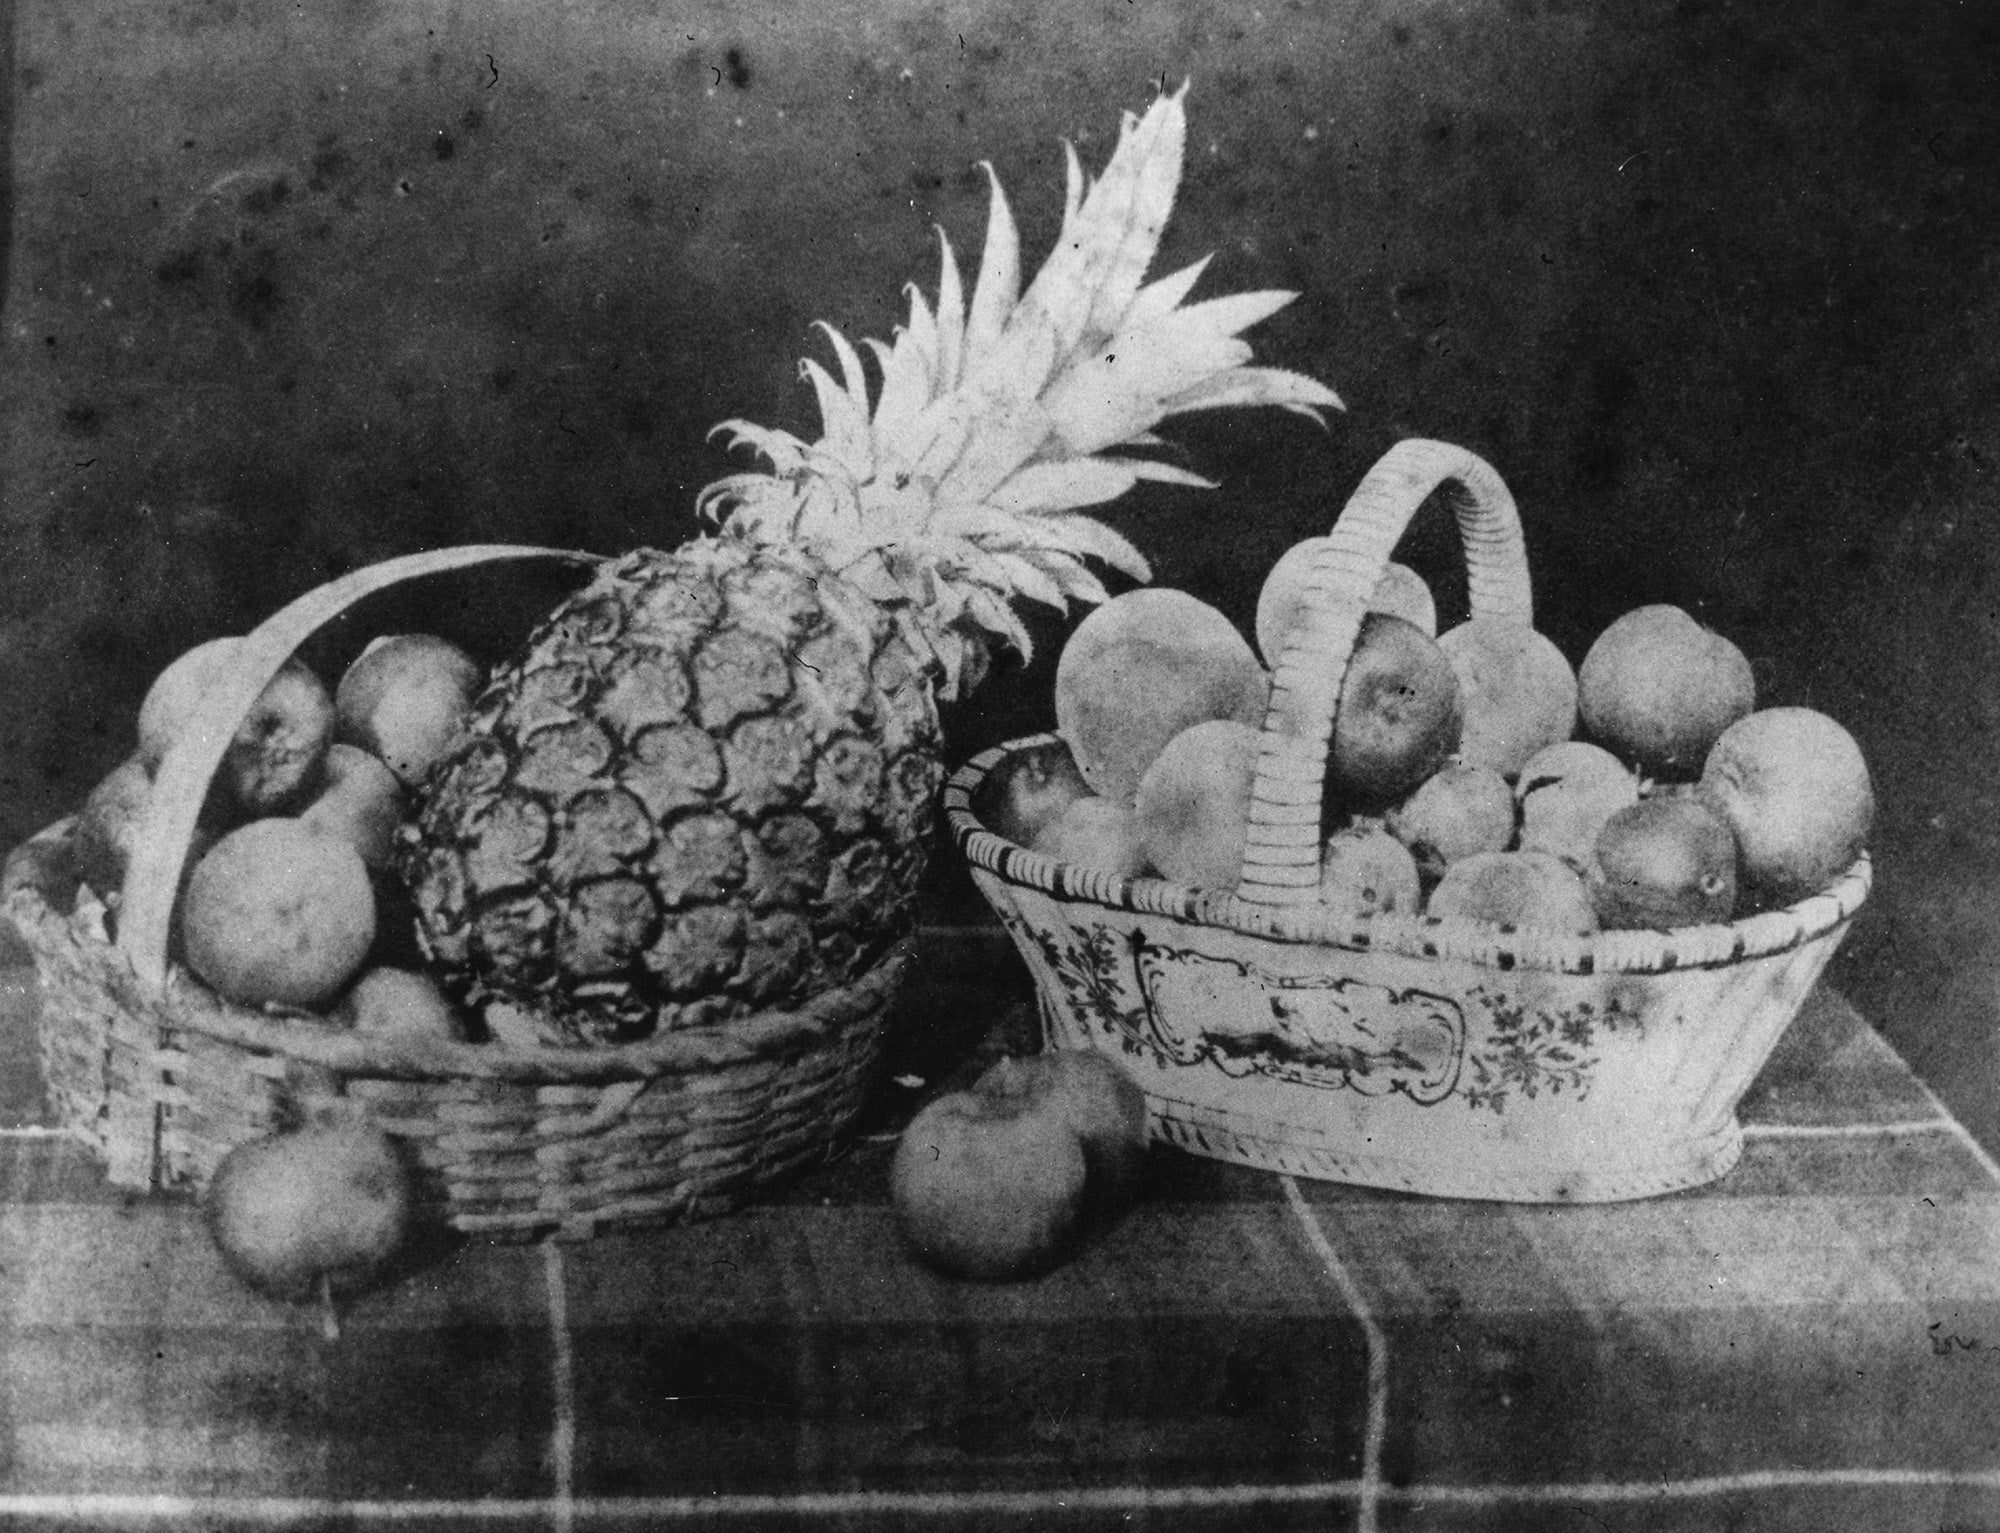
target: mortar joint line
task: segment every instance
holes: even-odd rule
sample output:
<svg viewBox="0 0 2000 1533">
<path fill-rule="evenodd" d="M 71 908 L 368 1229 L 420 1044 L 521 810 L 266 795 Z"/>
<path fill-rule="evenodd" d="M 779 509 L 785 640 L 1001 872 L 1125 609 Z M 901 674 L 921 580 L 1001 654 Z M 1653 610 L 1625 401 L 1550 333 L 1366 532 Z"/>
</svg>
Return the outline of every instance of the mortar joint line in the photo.
<svg viewBox="0 0 2000 1533">
<path fill-rule="evenodd" d="M 1387 1337 L 1356 1278 L 1336 1250 L 1290 1174 L 1280 1174 L 1280 1182 L 1307 1241 L 1363 1332 L 1366 1354 L 1367 1398 L 1360 1481 L 1356 1513 L 1356 1533 L 1378 1533 L 1380 1504 L 1384 1489 L 1382 1466 L 1387 1431 L 1389 1378 Z"/>
</svg>

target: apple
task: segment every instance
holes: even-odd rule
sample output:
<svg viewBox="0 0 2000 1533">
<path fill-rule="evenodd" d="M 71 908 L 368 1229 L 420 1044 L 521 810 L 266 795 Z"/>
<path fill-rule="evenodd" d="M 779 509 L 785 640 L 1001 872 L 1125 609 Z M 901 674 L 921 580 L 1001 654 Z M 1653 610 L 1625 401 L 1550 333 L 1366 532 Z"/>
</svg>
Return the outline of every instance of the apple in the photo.
<svg viewBox="0 0 2000 1533">
<path fill-rule="evenodd" d="M 475 659 L 461 647 L 437 635 L 417 633 L 382 637 L 370 644 L 341 677 L 336 690 L 337 739 L 376 754 L 407 787 L 419 784 L 431 765 L 448 750 L 485 681 L 484 672 Z"/>
<path fill-rule="evenodd" d="M 1648 775 L 1663 778 L 1698 777 L 1710 748 L 1728 726 L 1754 709 L 1755 683 L 1750 661 L 1736 645 L 1675 605 L 1655 604 L 1628 611 L 1603 630 L 1587 653 L 1578 673 L 1578 708 L 1585 733 Z"/>
<path fill-rule="evenodd" d="M 996 767 L 994 773 L 980 786 L 978 814 L 986 828 L 1017 845 L 1028 846 L 1076 800 L 1092 794 L 1067 745 L 1059 740 L 1008 755 Z"/>
<path fill-rule="evenodd" d="M 143 828 L 153 785 L 142 758 L 135 753 L 94 786 L 79 814 L 72 835 L 72 853 L 77 873 L 101 897 L 109 901 L 121 891 L 138 834 Z"/>
<path fill-rule="evenodd" d="M 1453 665 L 1460 687 L 1465 720 L 1458 754 L 1462 762 L 1490 767 L 1509 780 L 1542 748 L 1569 739 L 1577 721 L 1578 682 L 1566 658 L 1553 642 L 1526 623 L 1476 617 L 1447 631 L 1437 641 Z"/>
<path fill-rule="evenodd" d="M 351 1026 L 356 1032 L 411 1040 L 466 1041 L 469 1032 L 460 1014 L 431 976 L 407 969 L 378 965 L 364 971 L 334 1010 L 333 1019 Z"/>
<path fill-rule="evenodd" d="M 1435 642 L 1407 620 L 1380 612 L 1365 615 L 1339 696 L 1328 765 L 1329 784 L 1344 801 L 1377 806 L 1399 799 L 1444 766 L 1459 746 L 1462 728 L 1460 687 L 1451 662 Z"/>
<path fill-rule="evenodd" d="M 1737 893 L 1737 846 L 1728 823 L 1694 796 L 1650 796 L 1611 815 L 1598 836 L 1589 885 L 1600 925 L 1607 929 L 1646 928 L 1661 930 L 1730 919 Z"/>
<path fill-rule="evenodd" d="M 251 822 L 222 838 L 193 869 L 182 901 L 181 932 L 188 966 L 218 993 L 240 1004 L 316 1008 L 334 999 L 364 966 L 376 933 L 376 906 L 367 868 L 351 844 L 290 818 L 272 817 Z"/>
<path fill-rule="evenodd" d="M 1052 1103 L 1050 1094 L 1007 1095 L 964 1091 L 939 1096 L 919 1111 L 901 1135 L 891 1166 L 892 1203 L 901 1237 L 919 1258 L 945 1275 L 988 1281 L 1020 1279 L 1044 1270 L 1057 1259 L 1082 1216 L 1087 1179 L 1085 1150 L 1066 1109 Z"/>
<path fill-rule="evenodd" d="M 1274 563 L 1260 590 L 1253 623 L 1257 646 L 1267 665 L 1276 668 L 1302 617 L 1306 584 L 1319 551 L 1333 540 L 1323 535 L 1308 538 L 1290 548 Z M 1437 636 L 1437 617 L 1434 596 L 1418 572 L 1398 562 L 1387 563 L 1368 601 L 1367 610 L 1387 613 L 1407 620 L 1430 637 Z"/>
<path fill-rule="evenodd" d="M 1586 875 L 1592 866 L 1598 835 L 1613 814 L 1640 801 L 1640 778 L 1602 746 L 1573 739 L 1544 748 L 1524 763 L 1514 789 L 1520 809 L 1519 849 L 1552 852 Z"/>
<path fill-rule="evenodd" d="M 252 816 L 281 813 L 295 807 L 315 788 L 334 728 L 334 704 L 323 683 L 303 662 L 293 659 L 269 682 L 235 730 L 216 777 L 237 808 Z M 227 675 L 244 640 L 230 637 L 209 641 L 182 654 L 156 677 L 140 707 L 138 755 L 148 773 L 154 773 L 212 685 Z"/>
<path fill-rule="evenodd" d="M 1421 907 L 1421 877 L 1418 861 L 1406 845 L 1378 822 L 1361 821 L 1333 832 L 1323 844 L 1318 899 L 1322 905 L 1364 916 L 1389 913 L 1416 915 Z"/>
<path fill-rule="evenodd" d="M 1582 876 L 1566 860 L 1544 851 L 1517 850 L 1474 854 L 1451 865 L 1432 894 L 1426 911 L 1431 916 L 1493 922 L 1521 930 L 1584 935 L 1599 929 L 1589 890 Z"/>
<path fill-rule="evenodd" d="M 356 1291 L 376 1279 L 400 1250 L 409 1227 L 411 1196 L 408 1171 L 394 1143 L 372 1127 L 314 1127 L 245 1141 L 228 1151 L 204 1193 L 203 1208 L 209 1230 L 231 1270 L 251 1286 L 278 1297 L 307 1298 L 322 1284 L 335 1294 Z"/>
<path fill-rule="evenodd" d="M 1115 1061 L 1091 1049 L 1050 1049 L 1034 1055 L 1003 1058 L 987 1070 L 973 1086 L 974 1093 L 1017 1104 L 1023 1112 L 1046 1105 L 1066 1118 L 1081 1143 L 1087 1171 L 1086 1202 L 1095 1207 L 1110 1207 L 1127 1201 L 1136 1193 L 1145 1167 L 1148 1147 L 1148 1108 L 1144 1092 Z"/>
<path fill-rule="evenodd" d="M 1789 904 L 1827 887 L 1860 856 L 1872 827 L 1875 807 L 1869 770 L 1858 744 L 1842 725 L 1821 712 L 1801 707 L 1773 707 L 1748 714 L 1721 733 L 1705 762 L 1698 793 L 1731 826 L 1738 843 L 1740 880 L 1764 903 Z"/>
<path fill-rule="evenodd" d="M 1123 803 L 1089 794 L 1070 803 L 1052 822 L 1044 826 L 1031 843 L 1031 849 L 1052 858 L 1125 878 L 1141 877 L 1149 866 L 1135 810 Z"/>
<path fill-rule="evenodd" d="M 1479 852 L 1507 850 L 1513 843 L 1517 828 L 1518 808 L 1512 787 L 1494 767 L 1455 762 L 1442 768 L 1386 814 L 1386 830 L 1408 847 L 1423 878 L 1435 883 L 1451 863 Z"/>
</svg>

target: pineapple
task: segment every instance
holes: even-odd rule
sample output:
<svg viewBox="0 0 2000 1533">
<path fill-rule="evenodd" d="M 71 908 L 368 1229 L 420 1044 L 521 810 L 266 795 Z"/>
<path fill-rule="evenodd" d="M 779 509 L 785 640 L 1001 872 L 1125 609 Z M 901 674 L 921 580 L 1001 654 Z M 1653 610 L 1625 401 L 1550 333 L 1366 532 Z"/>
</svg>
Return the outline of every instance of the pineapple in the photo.
<svg viewBox="0 0 2000 1533">
<path fill-rule="evenodd" d="M 882 375 L 872 403 L 861 355 L 837 330 L 823 326 L 841 373 L 804 361 L 824 423 L 819 442 L 733 420 L 715 428 L 763 456 L 770 471 L 730 475 L 702 491 L 697 509 L 716 528 L 671 551 L 639 550 L 619 558 L 541 624 L 518 657 L 497 668 L 458 747 L 431 773 L 402 859 L 429 954 L 469 1000 L 525 1010 L 548 1041 L 588 1047 L 797 1003 L 861 974 L 910 924 L 942 771 L 937 705 L 977 685 L 996 643 L 1030 651 L 1014 602 L 1099 603 L 1108 595 L 1090 560 L 1145 581 L 1149 566 L 1127 539 L 1080 512 L 1148 480 L 1211 487 L 1206 479 L 1132 450 L 1163 446 L 1153 426 L 1184 410 L 1273 404 L 1319 419 L 1339 399 L 1309 376 L 1251 365 L 1242 332 L 1296 296 L 1268 290 L 1185 303 L 1207 262 L 1143 283 L 1178 187 L 1185 139 L 1184 88 L 1123 123 L 1119 144 L 1094 185 L 1072 151 L 1059 245 L 1023 293 L 1016 226 L 995 176 L 979 273 L 968 299 L 947 237 L 934 308 L 915 287 L 893 345 L 869 341 Z"/>
</svg>

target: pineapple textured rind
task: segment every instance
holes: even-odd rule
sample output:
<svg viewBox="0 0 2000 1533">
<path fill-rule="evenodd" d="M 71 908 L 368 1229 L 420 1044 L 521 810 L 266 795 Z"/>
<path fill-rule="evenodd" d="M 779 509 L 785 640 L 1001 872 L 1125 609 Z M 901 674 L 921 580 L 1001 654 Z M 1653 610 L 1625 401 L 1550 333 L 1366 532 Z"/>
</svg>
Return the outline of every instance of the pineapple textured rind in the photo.
<svg viewBox="0 0 2000 1533">
<path fill-rule="evenodd" d="M 535 1017 L 549 1044 L 606 1044 L 793 1003 L 859 976 L 910 923 L 941 775 L 937 714 L 924 667 L 891 620 L 801 549 L 768 548 L 725 537 L 699 539 L 671 553 L 637 550 L 606 569 L 541 624 L 519 657 L 496 670 L 457 746 L 435 770 L 402 857 L 427 951 L 475 1009 L 496 1001 Z"/>
</svg>

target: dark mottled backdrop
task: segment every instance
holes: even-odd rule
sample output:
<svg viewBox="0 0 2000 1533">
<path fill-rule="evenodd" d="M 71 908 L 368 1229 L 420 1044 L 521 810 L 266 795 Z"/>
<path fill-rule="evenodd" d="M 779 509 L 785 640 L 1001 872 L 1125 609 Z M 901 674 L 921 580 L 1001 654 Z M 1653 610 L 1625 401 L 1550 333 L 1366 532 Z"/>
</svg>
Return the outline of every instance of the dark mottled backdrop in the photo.
<svg viewBox="0 0 2000 1533">
<path fill-rule="evenodd" d="M 1305 295 L 1259 333 L 1263 357 L 1322 376 L 1351 406 L 1328 434 L 1286 416 L 1187 421 L 1174 434 L 1219 493 L 1150 487 L 1114 517 L 1155 554 L 1159 572 L 1248 621 L 1260 572 L 1294 539 L 1323 529 L 1368 463 L 1399 435 L 1447 436 L 1492 458 L 1524 505 L 1547 630 L 1572 653 L 1628 605 L 1673 600 L 1734 635 L 1755 658 L 1766 698 L 1832 710 L 1863 739 L 1881 784 L 1880 886 L 1835 975 L 1981 1132 L 2000 1140 L 2000 913 L 1993 900 L 2000 418 L 2000 11 L 1982 4 L 1475 1 L 1447 4 L 845 0 L 816 7 L 608 0 L 579 4 L 20 0 L 14 17 L 0 544 L 0 831 L 9 842 L 70 808 L 130 746 L 133 709 L 157 666 L 339 571 L 396 551 L 469 539 L 535 539 L 606 550 L 686 536 L 694 490 L 729 466 L 704 431 L 728 415 L 807 429 L 813 414 L 793 367 L 821 316 L 855 335 L 889 333 L 906 278 L 935 282 L 934 224 L 975 260 L 989 157 L 1011 190 L 1031 257 L 1045 251 L 1060 213 L 1064 136 L 1101 165 L 1123 109 L 1192 77 L 1190 166 L 1164 261 L 1216 251 L 1211 290 L 1286 285 Z M 1048 664 L 1002 672 L 953 724 L 959 751 L 1048 720 Z M 1435 524 L 1412 558 L 1449 590 L 1452 545 Z"/>
</svg>

